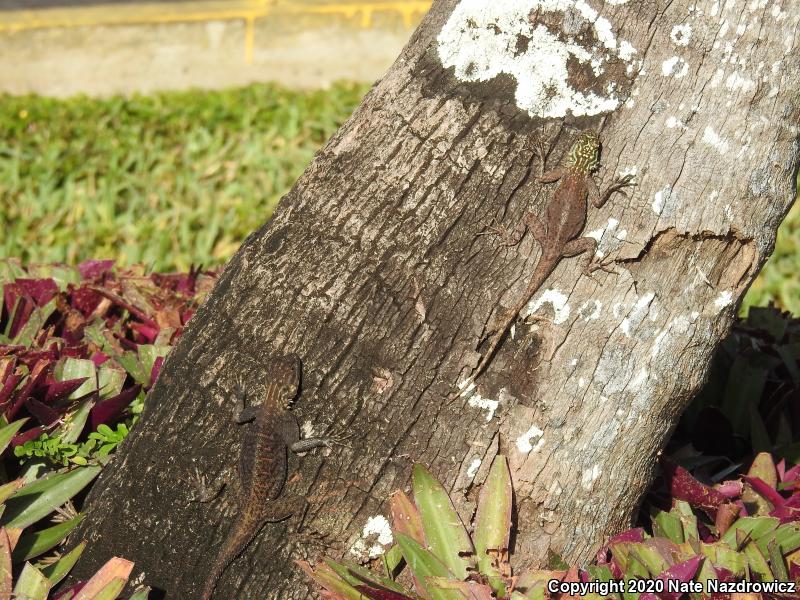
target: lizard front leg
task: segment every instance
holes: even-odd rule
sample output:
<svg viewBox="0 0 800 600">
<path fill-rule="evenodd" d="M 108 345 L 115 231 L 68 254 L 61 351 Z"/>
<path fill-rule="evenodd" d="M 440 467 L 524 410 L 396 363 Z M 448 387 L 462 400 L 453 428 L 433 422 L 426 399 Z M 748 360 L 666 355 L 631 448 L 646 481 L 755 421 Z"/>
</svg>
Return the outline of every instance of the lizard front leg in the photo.
<svg viewBox="0 0 800 600">
<path fill-rule="evenodd" d="M 614 193 L 620 193 L 626 195 L 622 190 L 627 187 L 634 186 L 633 180 L 634 176 L 629 174 L 623 177 L 616 177 L 605 191 L 601 192 L 595 181 L 591 177 L 587 178 L 587 183 L 589 191 L 589 195 L 593 205 L 597 208 L 602 208 Z"/>
</svg>

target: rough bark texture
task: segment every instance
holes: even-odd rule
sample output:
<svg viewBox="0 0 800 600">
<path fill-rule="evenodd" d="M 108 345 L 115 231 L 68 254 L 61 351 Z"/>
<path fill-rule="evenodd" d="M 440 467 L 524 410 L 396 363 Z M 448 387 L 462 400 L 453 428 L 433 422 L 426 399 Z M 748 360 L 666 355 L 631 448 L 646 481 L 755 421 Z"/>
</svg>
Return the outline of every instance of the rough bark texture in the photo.
<svg viewBox="0 0 800 600">
<path fill-rule="evenodd" d="M 570 561 L 587 561 L 605 537 L 627 526 L 654 471 L 655 458 L 704 375 L 716 343 L 728 332 L 739 299 L 771 251 L 778 224 L 791 203 L 798 159 L 798 63 L 796 59 L 800 10 L 788 0 L 666 1 L 537 0 L 485 3 L 437 1 L 399 59 L 351 118 L 317 156 L 267 225 L 247 239 L 167 361 L 140 424 L 92 492 L 85 532 L 91 539 L 84 573 L 113 553 L 134 560 L 148 582 L 176 598 L 192 598 L 231 522 L 221 507 L 233 505 L 230 491 L 213 505 L 188 505 L 182 481 L 196 467 L 211 477 L 236 464 L 239 434 L 231 424 L 233 382 L 242 373 L 256 395 L 269 353 L 293 350 L 305 360 L 304 383 L 296 409 L 306 434 L 353 434 L 348 447 L 305 457 L 290 489 L 307 495 L 311 503 L 302 536 L 287 536 L 286 524 L 268 525 L 220 580 L 220 598 L 307 598 L 311 590 L 290 559 L 324 551 L 333 554 L 372 547 L 374 538 L 362 539 L 367 518 L 386 513 L 385 500 L 394 489 L 406 487 L 413 461 L 424 463 L 450 487 L 465 518 L 498 447 L 508 454 L 515 482 L 518 532 L 514 551 L 526 563 L 536 563 L 552 548 Z M 518 298 L 541 251 L 527 236 L 518 248 L 502 248 L 492 236 L 475 236 L 494 220 L 512 226 L 553 192 L 534 182 L 536 141 L 549 141 L 551 165 L 560 159 L 579 129 L 599 129 L 605 146 L 599 180 L 606 186 L 617 172 L 636 172 L 637 188 L 589 214 L 587 230 L 600 239 L 600 252 L 615 259 L 616 274 L 581 275 L 578 259 L 564 259 L 528 308 L 546 320 L 516 327 L 471 395 L 448 400 L 476 363 L 491 318 Z M 538 70 L 547 42 L 567 67 L 568 78 Z M 589 49 L 557 54 L 559 42 Z M 504 51 L 488 48 L 501 39 L 513 39 Z M 488 76 L 486 66 L 504 65 Z"/>
</svg>

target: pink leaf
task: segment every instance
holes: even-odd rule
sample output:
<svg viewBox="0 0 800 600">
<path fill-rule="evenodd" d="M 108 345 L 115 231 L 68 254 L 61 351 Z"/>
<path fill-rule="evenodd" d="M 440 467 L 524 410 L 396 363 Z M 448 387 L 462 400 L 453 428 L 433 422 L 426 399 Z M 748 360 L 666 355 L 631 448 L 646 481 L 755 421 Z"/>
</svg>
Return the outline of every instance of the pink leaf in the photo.
<svg viewBox="0 0 800 600">
<path fill-rule="evenodd" d="M 93 407 L 90 414 L 92 430 L 96 430 L 100 424 L 109 424 L 119 419 L 125 410 L 138 395 L 141 389 L 141 385 L 137 384 L 124 390 L 117 395 L 109 399 L 100 402 Z"/>
<path fill-rule="evenodd" d="M 10 443 L 11 448 L 21 445 L 28 441 L 36 439 L 44 432 L 45 428 L 41 426 L 36 426 L 26 431 L 19 433 L 13 437 Z"/>
<path fill-rule="evenodd" d="M 97 260 L 93 259 L 82 262 L 78 266 L 78 270 L 84 280 L 96 280 L 102 277 L 111 271 L 114 266 L 114 260 Z"/>
<path fill-rule="evenodd" d="M 356 585 L 355 589 L 368 598 L 372 600 L 412 600 L 409 596 L 395 592 L 390 590 L 373 588 L 373 587 L 366 585 Z"/>
<path fill-rule="evenodd" d="M 67 397 L 81 386 L 89 377 L 84 377 L 61 381 L 55 381 L 48 384 L 44 400 L 44 403 L 51 404 Z"/>
<path fill-rule="evenodd" d="M 662 467 L 665 481 L 673 497 L 687 502 L 691 505 L 702 509 L 714 517 L 719 506 L 727 501 L 726 497 L 711 487 L 700 482 L 691 475 L 687 470 L 668 460 L 662 460 Z"/>
<path fill-rule="evenodd" d="M 728 480 L 714 486 L 714 489 L 720 493 L 728 499 L 739 498 L 743 491 L 743 483 L 738 480 Z"/>
<path fill-rule="evenodd" d="M 97 351 L 92 354 L 91 359 L 95 366 L 99 366 L 109 360 L 109 356 L 100 351 Z"/>
<path fill-rule="evenodd" d="M 164 356 L 158 356 L 155 360 L 151 371 L 150 380 L 150 388 L 154 385 L 157 379 L 164 361 Z"/>
<path fill-rule="evenodd" d="M 758 494 L 764 498 L 776 507 L 782 506 L 786 500 L 777 491 L 758 477 L 752 477 L 744 475 L 742 478 L 751 485 L 752 489 Z"/>
<path fill-rule="evenodd" d="M 677 600 L 683 595 L 678 592 L 672 592 L 666 591 L 668 580 L 677 580 L 684 583 L 691 581 L 695 576 L 703 559 L 701 556 L 696 556 L 683 562 L 674 565 L 659 575 L 657 579 L 664 581 L 665 585 L 665 591 L 659 594 L 661 600 Z"/>
<path fill-rule="evenodd" d="M 621 542 L 644 542 L 644 530 L 641 528 L 635 528 L 626 531 L 615 536 L 610 539 L 607 545 L 611 546 L 616 543 Z"/>
<path fill-rule="evenodd" d="M 44 426 L 49 426 L 58 420 L 59 416 L 58 412 L 34 398 L 28 398 L 25 404 L 26 410 Z"/>
</svg>

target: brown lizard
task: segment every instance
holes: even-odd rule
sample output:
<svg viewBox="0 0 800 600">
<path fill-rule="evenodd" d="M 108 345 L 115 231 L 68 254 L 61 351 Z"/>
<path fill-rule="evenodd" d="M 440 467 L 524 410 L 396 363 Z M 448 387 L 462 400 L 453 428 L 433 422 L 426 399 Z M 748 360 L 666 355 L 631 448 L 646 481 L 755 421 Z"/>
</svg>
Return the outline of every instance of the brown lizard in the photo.
<svg viewBox="0 0 800 600">
<path fill-rule="evenodd" d="M 298 357 L 292 354 L 271 359 L 267 369 L 267 385 L 264 400 L 260 405 L 245 407 L 243 391 L 237 385 L 237 395 L 240 409 L 234 421 L 247 425 L 240 454 L 238 503 L 240 511 L 210 571 L 203 587 L 202 600 L 210 600 L 221 575 L 230 563 L 243 551 L 265 523 L 282 521 L 293 515 L 303 515 L 308 500 L 298 495 L 281 496 L 287 479 L 289 450 L 296 453 L 327 445 L 333 440 L 326 438 L 300 438 L 299 424 L 289 409 L 299 390 L 301 374 L 301 363 Z"/>
<path fill-rule="evenodd" d="M 597 209 L 602 207 L 612 194 L 631 184 L 632 176 L 617 178 L 605 192 L 601 193 L 591 175 L 599 166 L 600 140 L 596 133 L 585 130 L 571 147 L 566 156 L 562 166 L 542 174 L 535 179 L 542 183 L 560 182 L 544 209 L 545 220 L 529 211 L 511 233 L 502 228 L 493 228 L 492 232 L 504 238 L 505 245 L 512 246 L 518 244 L 528 228 L 541 248 L 541 255 L 525 291 L 516 304 L 501 317 L 485 352 L 469 380 L 474 381 L 488 365 L 499 346 L 502 339 L 524 307 L 528 304 L 535 293 L 555 269 L 562 258 L 586 254 L 586 260 L 583 271 L 586 275 L 598 268 L 605 268 L 604 264 L 593 260 L 597 244 L 595 239 L 588 237 L 579 237 L 586 223 L 589 198 Z"/>
</svg>

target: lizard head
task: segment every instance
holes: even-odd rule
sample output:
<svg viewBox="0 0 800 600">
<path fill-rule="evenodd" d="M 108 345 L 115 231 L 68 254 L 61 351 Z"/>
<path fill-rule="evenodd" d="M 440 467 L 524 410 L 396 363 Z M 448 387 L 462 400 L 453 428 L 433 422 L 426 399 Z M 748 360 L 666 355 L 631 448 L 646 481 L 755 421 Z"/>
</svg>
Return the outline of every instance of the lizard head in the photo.
<svg viewBox="0 0 800 600">
<path fill-rule="evenodd" d="M 290 408 L 299 390 L 301 379 L 301 361 L 295 354 L 288 354 L 283 356 L 279 356 L 272 359 L 268 372 L 268 376 L 274 384 L 279 387 L 279 395 L 285 409 Z"/>
<path fill-rule="evenodd" d="M 598 135 L 592 131 L 584 131 L 572 146 L 568 152 L 565 162 L 567 167 L 582 174 L 588 174 L 595 170 L 599 164 L 600 142 Z"/>
</svg>

